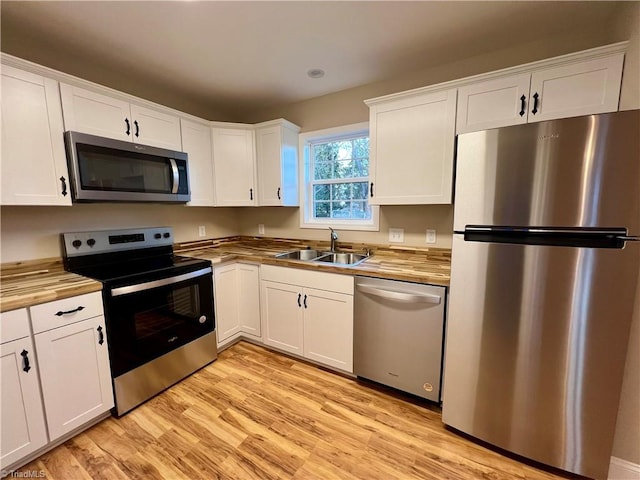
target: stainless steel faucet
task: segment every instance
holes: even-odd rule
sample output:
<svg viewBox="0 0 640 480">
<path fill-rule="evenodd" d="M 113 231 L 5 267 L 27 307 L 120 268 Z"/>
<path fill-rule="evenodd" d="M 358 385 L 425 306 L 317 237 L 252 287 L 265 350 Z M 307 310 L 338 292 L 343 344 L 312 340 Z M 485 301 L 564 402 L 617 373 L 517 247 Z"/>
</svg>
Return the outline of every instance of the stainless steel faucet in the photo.
<svg viewBox="0 0 640 480">
<path fill-rule="evenodd" d="M 336 242 L 338 239 L 338 235 L 332 227 L 327 227 L 331 230 L 330 241 L 331 239 L 330 247 L 330 251 L 333 252 L 335 251 L 335 246 Z"/>
</svg>

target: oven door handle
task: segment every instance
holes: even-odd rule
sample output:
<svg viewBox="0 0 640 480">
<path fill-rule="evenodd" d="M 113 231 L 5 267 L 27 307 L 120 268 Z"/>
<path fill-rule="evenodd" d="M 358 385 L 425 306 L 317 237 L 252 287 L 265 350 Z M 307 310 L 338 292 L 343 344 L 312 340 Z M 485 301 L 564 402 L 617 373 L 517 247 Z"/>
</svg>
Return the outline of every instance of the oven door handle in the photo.
<svg viewBox="0 0 640 480">
<path fill-rule="evenodd" d="M 176 283 L 212 273 L 212 267 L 208 267 L 203 269 L 175 276 L 147 282 L 126 286 L 111 289 L 111 295 L 114 297 L 133 293 L 152 289 Z"/>
</svg>

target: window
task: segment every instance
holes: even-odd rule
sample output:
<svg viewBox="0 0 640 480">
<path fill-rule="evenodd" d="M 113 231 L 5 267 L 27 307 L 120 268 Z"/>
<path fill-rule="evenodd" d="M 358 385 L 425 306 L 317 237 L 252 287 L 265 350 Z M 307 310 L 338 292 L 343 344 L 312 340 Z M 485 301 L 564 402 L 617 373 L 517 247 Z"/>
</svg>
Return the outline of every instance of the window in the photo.
<svg viewBox="0 0 640 480">
<path fill-rule="evenodd" d="M 304 193 L 301 226 L 309 228 L 325 228 L 331 226 L 344 229 L 365 230 L 378 230 L 378 207 L 368 205 L 369 171 L 369 147 L 368 124 L 365 123 L 301 134 L 301 150 L 303 154 Z"/>
</svg>

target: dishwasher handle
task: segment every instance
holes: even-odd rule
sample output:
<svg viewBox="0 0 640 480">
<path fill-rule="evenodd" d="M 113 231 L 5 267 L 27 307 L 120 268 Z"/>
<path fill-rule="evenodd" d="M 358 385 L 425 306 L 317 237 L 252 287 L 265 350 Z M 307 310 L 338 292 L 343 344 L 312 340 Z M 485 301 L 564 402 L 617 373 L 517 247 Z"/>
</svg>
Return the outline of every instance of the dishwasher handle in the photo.
<svg viewBox="0 0 640 480">
<path fill-rule="evenodd" d="M 382 289 L 370 285 L 362 284 L 356 287 L 358 291 L 375 296 L 404 303 L 428 303 L 437 305 L 441 303 L 441 295 L 426 294 L 406 293 Z"/>
</svg>

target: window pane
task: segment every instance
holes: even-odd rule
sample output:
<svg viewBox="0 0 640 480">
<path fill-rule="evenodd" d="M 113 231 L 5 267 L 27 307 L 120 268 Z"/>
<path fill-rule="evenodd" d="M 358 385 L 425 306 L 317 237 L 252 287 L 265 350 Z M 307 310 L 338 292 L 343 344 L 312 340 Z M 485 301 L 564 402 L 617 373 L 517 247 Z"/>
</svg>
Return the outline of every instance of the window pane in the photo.
<svg viewBox="0 0 640 480">
<path fill-rule="evenodd" d="M 353 160 L 348 160 L 346 161 L 339 161 L 335 163 L 334 177 L 339 179 L 344 178 L 353 178 Z"/>
<path fill-rule="evenodd" d="M 333 178 L 332 167 L 333 169 L 333 162 L 316 162 L 314 165 L 314 179 L 329 179 Z"/>
<path fill-rule="evenodd" d="M 369 174 L 369 162 L 368 158 L 364 159 L 357 159 L 353 161 L 354 168 L 354 172 L 353 177 L 367 177 Z"/>
<path fill-rule="evenodd" d="M 359 138 L 354 140 L 353 158 L 369 158 L 369 137 L 364 138 Z"/>
<path fill-rule="evenodd" d="M 335 161 L 337 158 L 338 148 L 337 144 L 333 143 L 327 143 L 323 144 L 318 144 L 313 146 L 314 152 L 314 161 L 318 162 L 319 161 Z"/>
<path fill-rule="evenodd" d="M 368 182 L 359 182 L 357 183 L 353 183 L 353 188 L 352 199 L 359 199 L 366 200 L 368 197 Z"/>
<path fill-rule="evenodd" d="M 331 200 L 349 200 L 351 197 L 351 185 L 353 184 L 347 183 L 340 184 L 333 184 L 331 187 Z"/>
<path fill-rule="evenodd" d="M 331 218 L 347 218 L 347 219 L 351 217 L 351 202 L 345 201 L 339 201 L 335 202 L 332 202 Z"/>
<path fill-rule="evenodd" d="M 330 203 L 328 202 L 315 202 L 314 205 L 314 214 L 315 218 L 329 218 L 330 216 Z"/>
<path fill-rule="evenodd" d="M 330 200 L 330 185 L 314 185 L 314 192 L 313 197 L 314 201 L 325 200 Z"/>
<path fill-rule="evenodd" d="M 337 147 L 337 160 L 349 159 L 353 158 L 352 157 L 352 141 L 342 141 L 334 143 Z"/>
<path fill-rule="evenodd" d="M 370 212 L 370 208 L 368 207 L 366 202 L 362 201 L 363 202 L 352 202 L 352 213 L 351 211 L 352 218 L 359 219 L 369 219 L 371 216 Z"/>
</svg>

